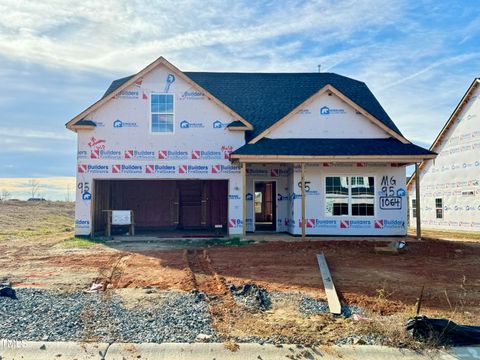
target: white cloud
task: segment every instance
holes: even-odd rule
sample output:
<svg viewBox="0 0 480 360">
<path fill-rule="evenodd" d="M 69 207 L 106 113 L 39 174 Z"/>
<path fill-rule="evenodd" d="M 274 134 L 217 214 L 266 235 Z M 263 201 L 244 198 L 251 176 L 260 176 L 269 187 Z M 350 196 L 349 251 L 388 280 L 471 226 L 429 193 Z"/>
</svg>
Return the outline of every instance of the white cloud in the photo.
<svg viewBox="0 0 480 360">
<path fill-rule="evenodd" d="M 57 132 L 51 131 L 31 130 L 23 128 L 0 128 L 0 137 L 3 138 L 12 137 L 16 137 L 28 140 L 29 139 L 59 140 L 74 140 L 75 138 L 74 134 L 69 132 Z"/>
<path fill-rule="evenodd" d="M 201 3 L 191 0 L 176 1 L 133 1 L 129 0 L 103 1 L 86 0 L 81 2 L 69 0 L 31 1 L 3 0 L 0 4 L 0 56 L 17 61 L 28 62 L 68 71 L 68 76 L 81 76 L 82 70 L 115 76 L 125 76 L 137 71 L 162 54 L 182 70 L 227 71 L 272 71 L 301 72 L 316 71 L 319 63 L 324 71 L 336 72 L 365 81 L 406 136 L 413 140 L 432 141 L 475 74 L 474 68 L 480 66 L 480 56 L 473 47 L 463 51 L 458 44 L 468 45 L 478 34 L 480 17 L 468 15 L 476 6 L 436 2 L 418 2 L 405 0 L 315 1 L 288 0 L 279 2 L 226 1 L 216 0 Z M 12 85 L 19 89 L 24 86 L 41 93 L 48 91 L 46 84 L 35 87 L 25 83 Z M 74 100 L 73 92 L 99 91 L 79 86 L 63 95 Z M 32 138 L 51 138 L 59 134 L 26 132 Z M 5 81 L 14 80 L 15 74 L 0 70 L 0 78 Z M 13 101 L 5 95 L 0 104 Z M 459 17 L 464 26 L 454 23 Z"/>
<path fill-rule="evenodd" d="M 191 1 L 181 1 L 172 6 L 171 2 L 143 2 L 119 1 L 111 2 L 85 1 L 80 4 L 76 1 L 22 2 L 7 0 L 0 5 L 0 55 L 55 66 L 90 69 L 105 69 L 121 71 L 134 71 L 160 55 L 173 56 L 181 52 L 181 66 L 195 68 L 198 59 L 188 55 L 206 47 L 229 47 L 248 56 L 256 55 L 259 47 L 266 49 L 263 42 L 300 33 L 320 44 L 347 39 L 360 28 L 378 27 L 393 22 L 398 16 L 399 2 L 383 0 L 369 1 L 344 1 L 340 2 L 322 1 L 307 2 L 287 1 L 276 5 L 248 2 L 235 2 L 213 1 L 208 4 Z M 284 59 L 288 57 L 281 47 L 266 56 Z M 370 11 L 373 6 L 380 14 Z M 223 54 L 218 54 L 216 60 L 220 60 Z M 252 66 L 253 60 L 247 66 Z"/>
</svg>

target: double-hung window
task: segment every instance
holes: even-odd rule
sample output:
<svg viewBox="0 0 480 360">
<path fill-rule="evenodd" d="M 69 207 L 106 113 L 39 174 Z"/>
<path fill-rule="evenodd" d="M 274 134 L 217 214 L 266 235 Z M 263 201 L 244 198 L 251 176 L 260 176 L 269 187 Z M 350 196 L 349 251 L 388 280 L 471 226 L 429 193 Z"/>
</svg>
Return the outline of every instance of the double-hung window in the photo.
<svg viewBox="0 0 480 360">
<path fill-rule="evenodd" d="M 374 177 L 368 176 L 327 176 L 325 182 L 325 211 L 327 216 L 374 216 L 375 200 L 374 181 Z"/>
<path fill-rule="evenodd" d="M 349 178 L 345 176 L 340 176 L 336 177 L 326 177 L 326 189 L 325 194 L 326 214 L 329 216 L 347 216 L 349 213 L 349 186 L 348 182 Z"/>
<path fill-rule="evenodd" d="M 418 217 L 417 216 L 416 199 L 412 199 L 411 201 L 412 213 L 412 217 L 414 218 Z"/>
<path fill-rule="evenodd" d="M 351 179 L 351 216 L 374 216 L 374 199 L 375 195 L 374 190 L 374 177 L 362 176 L 352 176 Z"/>
<path fill-rule="evenodd" d="M 151 133 L 173 133 L 174 129 L 174 94 L 157 94 L 153 93 L 151 96 Z"/>
</svg>

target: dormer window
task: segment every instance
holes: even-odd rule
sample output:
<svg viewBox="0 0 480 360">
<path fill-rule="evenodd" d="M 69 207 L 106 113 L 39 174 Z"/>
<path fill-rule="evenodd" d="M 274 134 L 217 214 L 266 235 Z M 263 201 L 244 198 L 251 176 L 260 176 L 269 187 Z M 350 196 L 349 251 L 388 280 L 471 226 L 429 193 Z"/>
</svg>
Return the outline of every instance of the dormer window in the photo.
<svg viewBox="0 0 480 360">
<path fill-rule="evenodd" d="M 174 133 L 174 95 L 172 94 L 153 93 L 151 96 L 151 133 Z"/>
</svg>

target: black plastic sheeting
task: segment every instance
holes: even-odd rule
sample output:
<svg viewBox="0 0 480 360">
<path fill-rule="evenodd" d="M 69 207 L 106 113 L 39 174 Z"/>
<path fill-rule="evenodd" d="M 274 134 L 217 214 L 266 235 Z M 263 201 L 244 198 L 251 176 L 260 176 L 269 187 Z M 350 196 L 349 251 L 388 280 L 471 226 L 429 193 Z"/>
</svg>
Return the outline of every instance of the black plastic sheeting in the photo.
<svg viewBox="0 0 480 360">
<path fill-rule="evenodd" d="M 14 289 L 13 290 L 10 284 L 0 284 L 0 297 L 8 297 L 13 299 L 17 299 L 16 293 Z"/>
<path fill-rule="evenodd" d="M 408 320 L 406 327 L 407 331 L 416 339 L 422 341 L 429 342 L 436 345 L 459 346 L 480 345 L 480 326 L 473 326 L 459 325 L 452 321 L 445 319 L 431 319 L 425 316 L 417 316 Z"/>
</svg>

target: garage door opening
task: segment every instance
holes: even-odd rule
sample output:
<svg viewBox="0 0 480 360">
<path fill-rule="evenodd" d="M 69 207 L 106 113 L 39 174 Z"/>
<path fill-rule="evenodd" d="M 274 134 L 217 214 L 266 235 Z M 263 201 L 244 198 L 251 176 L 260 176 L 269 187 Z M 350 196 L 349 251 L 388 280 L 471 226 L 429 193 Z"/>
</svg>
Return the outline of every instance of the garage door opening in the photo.
<svg viewBox="0 0 480 360">
<path fill-rule="evenodd" d="M 228 209 L 228 180 L 95 180 L 93 198 L 93 228 L 95 234 L 101 234 L 105 231 L 107 214 L 104 210 L 133 210 L 136 234 L 154 233 L 158 232 L 161 237 L 219 236 L 227 233 Z"/>
</svg>

